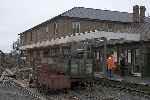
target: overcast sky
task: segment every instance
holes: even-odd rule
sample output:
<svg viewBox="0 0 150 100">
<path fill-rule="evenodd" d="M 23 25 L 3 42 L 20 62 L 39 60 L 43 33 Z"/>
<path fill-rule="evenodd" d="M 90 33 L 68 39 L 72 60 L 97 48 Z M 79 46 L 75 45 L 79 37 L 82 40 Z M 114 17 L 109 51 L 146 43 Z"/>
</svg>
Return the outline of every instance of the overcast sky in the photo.
<svg viewBox="0 0 150 100">
<path fill-rule="evenodd" d="M 4 51 L 5 52 L 9 52 L 11 49 L 12 43 L 17 40 L 18 34 L 36 25 L 45 21 L 70 9 L 74 7 L 83 7 L 110 10 L 114 10 L 126 12 L 132 12 L 132 6 L 136 4 L 141 5 L 145 5 L 147 9 L 146 15 L 148 15 L 149 12 L 150 14 L 150 0 L 0 0 L 0 49 Z"/>
</svg>

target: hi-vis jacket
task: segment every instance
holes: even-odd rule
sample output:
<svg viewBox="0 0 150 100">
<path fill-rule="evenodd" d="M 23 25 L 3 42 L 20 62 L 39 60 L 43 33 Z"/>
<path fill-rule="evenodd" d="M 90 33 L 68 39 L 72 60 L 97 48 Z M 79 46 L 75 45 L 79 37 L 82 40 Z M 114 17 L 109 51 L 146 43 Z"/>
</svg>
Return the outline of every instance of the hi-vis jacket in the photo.
<svg viewBox="0 0 150 100">
<path fill-rule="evenodd" d="M 113 69 L 115 67 L 114 60 L 113 56 L 109 56 L 107 59 L 107 65 L 108 69 Z"/>
</svg>

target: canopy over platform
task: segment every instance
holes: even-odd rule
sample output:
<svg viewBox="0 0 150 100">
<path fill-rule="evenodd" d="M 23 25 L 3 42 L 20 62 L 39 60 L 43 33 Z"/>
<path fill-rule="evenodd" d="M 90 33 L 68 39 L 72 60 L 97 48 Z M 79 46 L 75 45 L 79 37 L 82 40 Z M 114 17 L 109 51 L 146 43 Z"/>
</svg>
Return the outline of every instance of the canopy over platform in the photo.
<svg viewBox="0 0 150 100">
<path fill-rule="evenodd" d="M 99 31 L 95 30 L 95 32 L 92 32 L 92 31 L 88 33 L 89 32 L 81 33 L 75 33 L 73 36 L 73 34 L 69 36 L 61 37 L 54 39 L 49 40 L 35 43 L 28 45 L 21 46 L 20 49 L 23 50 L 37 48 L 51 46 L 64 44 L 73 42 L 77 42 L 82 41 L 88 39 L 100 38 L 105 37 L 108 41 L 108 43 L 116 43 L 120 41 L 122 42 L 135 41 L 140 41 L 141 37 L 142 36 L 138 33 L 127 33 L 111 32 Z"/>
</svg>

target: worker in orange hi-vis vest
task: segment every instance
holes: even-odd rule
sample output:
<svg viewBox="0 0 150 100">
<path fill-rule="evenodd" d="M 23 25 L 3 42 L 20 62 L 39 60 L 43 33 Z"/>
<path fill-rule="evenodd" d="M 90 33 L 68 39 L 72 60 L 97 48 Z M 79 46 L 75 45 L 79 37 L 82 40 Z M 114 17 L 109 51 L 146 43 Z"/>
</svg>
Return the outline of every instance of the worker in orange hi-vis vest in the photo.
<svg viewBox="0 0 150 100">
<path fill-rule="evenodd" d="M 109 55 L 111 56 L 108 56 L 107 61 L 107 67 L 108 77 L 111 78 L 112 76 L 112 71 L 115 65 L 114 64 L 114 60 L 113 55 Z"/>
</svg>

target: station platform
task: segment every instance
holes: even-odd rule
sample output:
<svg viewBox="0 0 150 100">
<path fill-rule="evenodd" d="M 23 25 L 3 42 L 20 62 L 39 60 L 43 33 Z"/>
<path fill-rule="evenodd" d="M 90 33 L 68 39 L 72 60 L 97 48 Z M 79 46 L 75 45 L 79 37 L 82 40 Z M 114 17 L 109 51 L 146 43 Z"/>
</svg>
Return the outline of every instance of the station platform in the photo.
<svg viewBox="0 0 150 100">
<path fill-rule="evenodd" d="M 96 72 L 95 77 L 104 78 L 106 78 L 110 80 L 121 81 L 123 81 L 131 83 L 141 84 L 146 85 L 150 85 L 150 78 L 143 78 L 139 76 L 123 76 L 123 77 L 119 75 L 115 74 L 112 74 L 112 77 L 110 78 L 106 76 L 102 73 L 97 73 Z"/>
</svg>

